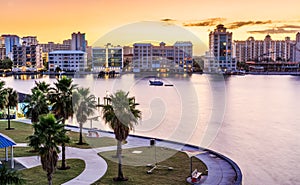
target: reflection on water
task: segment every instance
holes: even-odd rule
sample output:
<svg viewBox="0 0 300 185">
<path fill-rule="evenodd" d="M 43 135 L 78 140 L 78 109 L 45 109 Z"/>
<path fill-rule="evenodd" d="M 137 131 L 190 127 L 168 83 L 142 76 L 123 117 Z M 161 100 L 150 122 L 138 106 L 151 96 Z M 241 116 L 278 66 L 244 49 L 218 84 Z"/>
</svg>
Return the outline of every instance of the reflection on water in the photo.
<svg viewBox="0 0 300 185">
<path fill-rule="evenodd" d="M 29 75 L 21 74 L 19 75 L 13 75 L 13 78 L 17 80 L 25 80 L 36 79 L 43 78 L 43 75 L 41 74 L 35 74 Z"/>
<path fill-rule="evenodd" d="M 229 156 L 238 163 L 242 170 L 244 175 L 244 184 L 300 184 L 299 176 L 300 146 L 299 126 L 300 120 L 299 109 L 300 103 L 298 100 L 300 89 L 300 84 L 299 77 L 287 76 L 247 76 L 243 77 L 237 76 L 230 78 L 226 81 L 227 97 L 226 112 L 223 123 L 218 136 L 211 147 L 216 150 Z"/>
<path fill-rule="evenodd" d="M 116 79 L 100 79 L 92 75 L 81 78 L 74 78 L 74 82 L 84 87 L 89 87 L 92 93 L 102 101 L 106 91 L 112 93 L 119 89 L 129 91 L 131 96 L 135 96 L 141 110 L 143 118 L 135 130 L 135 134 L 164 138 L 209 147 L 226 155 L 234 160 L 241 168 L 244 175 L 244 184 L 300 184 L 299 176 L 300 162 L 300 134 L 300 120 L 299 107 L 300 77 L 288 76 L 232 76 L 225 79 L 221 76 L 201 75 L 160 77 L 163 81 L 175 85 L 171 87 L 148 86 L 149 75 L 136 75 L 128 74 Z M 21 92 L 29 93 L 35 81 L 45 81 L 52 84 L 56 79 L 43 76 L 39 78 L 24 80 L 19 80 L 12 77 L 2 78 L 8 86 L 13 87 Z M 92 123 L 92 127 L 103 129 L 108 129 L 100 119 Z M 90 128 L 90 122 L 83 125 Z"/>
</svg>

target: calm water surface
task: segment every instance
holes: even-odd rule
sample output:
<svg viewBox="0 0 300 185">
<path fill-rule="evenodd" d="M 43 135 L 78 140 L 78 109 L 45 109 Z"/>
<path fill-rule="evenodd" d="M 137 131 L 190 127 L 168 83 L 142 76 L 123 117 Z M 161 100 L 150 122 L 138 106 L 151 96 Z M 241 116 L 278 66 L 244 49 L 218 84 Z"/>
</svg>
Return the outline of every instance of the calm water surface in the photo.
<svg viewBox="0 0 300 185">
<path fill-rule="evenodd" d="M 162 138 L 189 143 L 210 148 L 231 158 L 241 167 L 243 174 L 243 184 L 271 184 L 300 184 L 299 176 L 300 162 L 300 118 L 299 109 L 300 77 L 288 76 L 234 76 L 224 79 L 220 76 L 201 75 L 181 76 L 162 78 L 165 83 L 175 85 L 171 87 L 153 87 L 148 85 L 149 78 L 145 76 L 136 76 L 129 74 L 117 79 L 99 79 L 89 76 L 82 78 L 74 78 L 74 82 L 84 87 L 89 87 L 95 96 L 100 97 L 101 103 L 104 96 L 119 89 L 129 91 L 131 96 L 135 96 L 143 115 L 142 120 L 135 130 L 135 134 Z M 34 80 L 52 83 L 57 80 L 46 77 L 37 79 L 19 80 L 9 77 L 1 79 L 9 86 L 23 93 L 29 93 L 34 84 Z M 92 122 L 92 127 L 107 129 L 102 120 Z M 90 127 L 90 123 L 86 123 L 85 127 Z"/>
</svg>

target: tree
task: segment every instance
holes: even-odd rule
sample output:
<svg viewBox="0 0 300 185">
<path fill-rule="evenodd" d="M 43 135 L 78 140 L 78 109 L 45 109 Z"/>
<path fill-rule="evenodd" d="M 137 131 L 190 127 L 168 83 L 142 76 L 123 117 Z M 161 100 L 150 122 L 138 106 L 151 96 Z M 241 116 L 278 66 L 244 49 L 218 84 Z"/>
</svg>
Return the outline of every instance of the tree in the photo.
<svg viewBox="0 0 300 185">
<path fill-rule="evenodd" d="M 55 69 L 55 72 L 58 73 L 62 71 L 60 67 L 58 65 Z"/>
<path fill-rule="evenodd" d="M 34 131 L 33 135 L 32 135 L 27 138 L 29 141 L 29 146 L 33 147 L 39 153 L 42 165 L 43 170 L 47 172 L 48 184 L 52 185 L 52 177 L 57 165 L 58 157 L 59 150 L 58 145 L 65 141 L 69 139 L 66 135 L 67 130 L 65 129 L 63 124 L 56 120 L 53 114 L 46 114 L 48 115 L 43 115 L 39 117 L 39 122 L 32 124 Z"/>
<path fill-rule="evenodd" d="M 7 92 L 5 88 L 4 89 L 5 83 L 4 81 L 0 81 L 0 109 L 6 108 L 5 107 L 5 106 L 7 103 Z"/>
<path fill-rule="evenodd" d="M 134 129 L 134 125 L 138 124 L 138 119 L 141 118 L 141 111 L 136 108 L 135 98 L 133 97 L 128 97 L 129 93 L 119 90 L 114 95 L 110 95 L 107 99 L 107 103 L 102 106 L 102 110 L 103 116 L 102 116 L 106 124 L 108 124 L 113 129 L 117 143 L 118 170 L 118 176 L 113 179 L 116 181 L 124 181 L 129 179 L 124 177 L 122 170 L 122 142 L 125 141 L 128 136 L 130 131 Z"/>
<path fill-rule="evenodd" d="M 25 102 L 29 103 L 22 108 L 22 109 L 26 116 L 31 118 L 31 122 L 33 123 L 38 121 L 39 116 L 43 114 L 48 114 L 49 112 L 49 110 L 48 105 L 49 107 L 48 95 L 49 87 L 50 85 L 45 82 L 35 82 L 36 86 L 35 87 L 31 89 L 31 96 L 29 96 L 25 101 Z"/>
<path fill-rule="evenodd" d="M 31 118 L 31 122 L 33 123 L 37 122 L 40 115 L 49 113 L 47 98 L 43 92 L 41 90 L 37 89 L 33 89 L 31 90 L 32 94 L 29 98 L 25 100 L 28 104 L 23 107 L 22 109 L 26 116 Z"/>
<path fill-rule="evenodd" d="M 4 60 L 0 60 L 0 68 L 1 70 L 6 69 L 12 69 L 12 65 L 13 63 L 10 58 L 6 57 Z"/>
<path fill-rule="evenodd" d="M 79 140 L 78 144 L 83 144 L 82 137 L 82 129 L 83 125 L 87 120 L 88 117 L 94 114 L 94 112 L 96 108 L 96 98 L 95 96 L 90 94 L 89 88 L 78 88 L 73 94 L 73 103 L 74 111 L 76 115 L 77 122 L 79 123 L 80 129 L 79 136 Z"/>
<path fill-rule="evenodd" d="M 7 112 L 8 126 L 7 130 L 10 130 L 11 129 L 10 124 L 10 108 L 15 107 L 17 106 L 18 102 L 18 93 L 14 90 L 12 88 L 8 88 L 6 89 L 7 95 L 7 99 L 5 107 L 7 107 L 8 111 Z"/>
<path fill-rule="evenodd" d="M 19 171 L 12 169 L 7 168 L 4 164 L 3 166 L 0 167 L 0 184 L 3 185 L 13 184 L 16 185 L 21 185 L 25 183 L 25 181 L 21 175 Z"/>
<path fill-rule="evenodd" d="M 47 95 L 50 89 L 48 88 L 50 88 L 50 84 L 48 84 L 44 81 L 40 82 L 35 81 L 35 87 L 32 89 L 36 89 L 41 91 L 46 95 Z"/>
<path fill-rule="evenodd" d="M 60 79 L 58 79 L 56 83 L 54 83 L 55 87 L 50 89 L 49 98 L 50 101 L 52 105 L 52 111 L 55 115 L 57 119 L 62 119 L 62 124 L 65 125 L 65 120 L 67 119 L 74 114 L 72 103 L 72 95 L 73 91 L 76 87 L 76 85 L 72 84 L 73 80 L 64 76 Z M 62 164 L 60 168 L 60 169 L 64 170 L 70 168 L 66 165 L 65 152 L 65 143 L 62 143 Z"/>
</svg>

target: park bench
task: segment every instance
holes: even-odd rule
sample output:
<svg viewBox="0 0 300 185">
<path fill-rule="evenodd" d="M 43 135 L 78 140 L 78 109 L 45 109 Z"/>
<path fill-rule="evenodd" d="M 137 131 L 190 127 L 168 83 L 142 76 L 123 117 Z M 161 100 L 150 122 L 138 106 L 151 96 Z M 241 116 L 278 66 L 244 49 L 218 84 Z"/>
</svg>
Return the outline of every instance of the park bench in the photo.
<svg viewBox="0 0 300 185">
<path fill-rule="evenodd" d="M 202 173 L 200 171 L 199 173 L 197 169 L 196 169 L 192 172 L 191 177 L 191 181 L 194 183 L 196 183 L 200 181 Z"/>
</svg>

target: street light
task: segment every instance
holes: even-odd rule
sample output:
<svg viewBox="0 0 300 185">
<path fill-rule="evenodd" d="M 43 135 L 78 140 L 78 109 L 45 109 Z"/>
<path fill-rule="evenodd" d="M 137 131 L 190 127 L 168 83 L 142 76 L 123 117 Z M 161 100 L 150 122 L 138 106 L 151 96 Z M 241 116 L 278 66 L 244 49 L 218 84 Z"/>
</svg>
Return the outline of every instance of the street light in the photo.
<svg viewBox="0 0 300 185">
<path fill-rule="evenodd" d="M 173 170 L 173 167 L 166 166 L 160 165 L 158 164 L 156 154 L 156 140 L 154 139 L 150 139 L 150 146 L 153 147 L 154 147 L 155 153 L 154 151 L 155 155 L 154 153 L 155 157 L 154 155 L 155 159 L 155 163 L 153 164 L 148 164 L 147 167 L 152 167 L 151 169 L 147 171 L 147 174 L 152 174 L 153 170 L 155 169 L 164 168 L 169 170 Z"/>
</svg>

